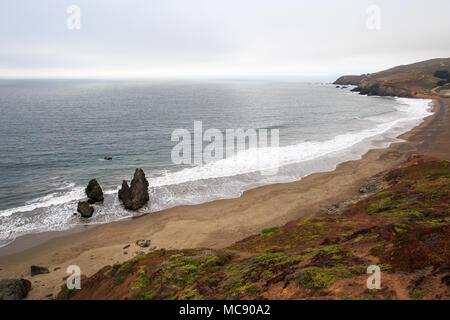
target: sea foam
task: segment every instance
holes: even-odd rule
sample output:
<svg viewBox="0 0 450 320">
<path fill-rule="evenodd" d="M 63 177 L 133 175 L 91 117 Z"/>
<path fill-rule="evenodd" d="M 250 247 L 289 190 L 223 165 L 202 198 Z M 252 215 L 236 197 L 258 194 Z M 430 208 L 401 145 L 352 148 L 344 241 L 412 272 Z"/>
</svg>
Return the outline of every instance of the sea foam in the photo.
<svg viewBox="0 0 450 320">
<path fill-rule="evenodd" d="M 96 214 L 89 221 L 81 222 L 78 216 L 72 216 L 76 209 L 77 201 L 85 197 L 84 187 L 68 184 L 68 190 L 57 192 L 29 201 L 22 206 L 0 211 L 0 246 L 4 246 L 17 237 L 25 234 L 49 231 L 62 231 L 81 224 L 100 224 L 123 219 L 146 212 L 153 212 L 184 204 L 198 204 L 219 199 L 239 197 L 244 191 L 260 186 L 276 183 L 291 182 L 313 173 L 333 170 L 342 162 L 360 159 L 369 149 L 384 148 L 395 142 L 400 142 L 399 135 L 410 130 L 423 122 L 424 118 L 432 114 L 430 99 L 419 99 L 397 98 L 396 112 L 384 114 L 369 118 L 375 125 L 371 128 L 339 135 L 331 139 L 323 141 L 305 141 L 297 144 L 272 148 L 250 149 L 239 153 L 232 157 L 213 162 L 200 166 L 185 168 L 174 172 L 166 171 L 158 176 L 150 178 L 151 203 L 135 214 L 123 209 L 116 196 L 118 187 L 104 191 L 105 195 L 105 204 L 95 206 Z M 265 175 L 260 172 L 277 168 L 275 175 Z"/>
</svg>

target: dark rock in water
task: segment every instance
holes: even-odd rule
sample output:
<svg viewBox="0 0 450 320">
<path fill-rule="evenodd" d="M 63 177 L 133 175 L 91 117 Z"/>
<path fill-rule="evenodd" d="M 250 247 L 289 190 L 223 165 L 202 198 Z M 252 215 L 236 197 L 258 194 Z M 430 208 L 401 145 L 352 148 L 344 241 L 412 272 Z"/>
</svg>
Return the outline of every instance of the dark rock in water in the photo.
<svg viewBox="0 0 450 320">
<path fill-rule="evenodd" d="M 24 299 L 27 295 L 31 288 L 31 282 L 27 280 L 23 279 L 5 279 L 0 281 L 0 300 L 20 300 Z"/>
<path fill-rule="evenodd" d="M 409 91 L 401 88 L 395 88 L 391 86 L 384 86 L 377 83 L 369 85 L 359 86 L 351 90 L 351 91 L 356 92 L 360 92 L 358 93 L 362 95 L 375 96 L 387 96 L 408 97 L 413 97 L 412 92 Z"/>
<path fill-rule="evenodd" d="M 149 184 L 142 169 L 138 168 L 135 172 L 133 180 L 131 181 L 131 185 L 130 187 L 133 198 L 133 201 L 138 201 L 136 202 L 142 203 L 142 206 L 149 201 L 149 197 L 148 188 Z"/>
<path fill-rule="evenodd" d="M 119 198 L 123 203 L 126 209 L 133 210 L 137 210 L 144 206 L 149 200 L 148 186 L 149 186 L 148 182 L 142 169 L 138 168 L 135 172 L 133 179 L 129 187 L 127 181 L 123 181 L 122 187 L 119 191 Z"/>
<path fill-rule="evenodd" d="M 44 267 L 43 267 L 32 265 L 30 268 L 31 276 L 33 276 L 41 274 L 46 274 L 50 273 L 48 269 Z"/>
<path fill-rule="evenodd" d="M 90 206 L 88 202 L 84 201 L 80 201 L 78 204 L 77 210 L 81 215 L 81 216 L 85 218 L 89 218 L 92 217 L 94 210 L 94 208 Z"/>
<path fill-rule="evenodd" d="M 93 180 L 90 180 L 86 189 L 85 190 L 86 194 L 90 200 L 94 201 L 95 202 L 100 202 L 104 200 L 103 192 L 99 184 L 96 179 L 91 179 Z"/>
<path fill-rule="evenodd" d="M 118 194 L 119 198 L 124 204 L 130 202 L 132 198 L 131 191 L 126 180 L 123 180 L 121 189 L 119 190 Z"/>
</svg>

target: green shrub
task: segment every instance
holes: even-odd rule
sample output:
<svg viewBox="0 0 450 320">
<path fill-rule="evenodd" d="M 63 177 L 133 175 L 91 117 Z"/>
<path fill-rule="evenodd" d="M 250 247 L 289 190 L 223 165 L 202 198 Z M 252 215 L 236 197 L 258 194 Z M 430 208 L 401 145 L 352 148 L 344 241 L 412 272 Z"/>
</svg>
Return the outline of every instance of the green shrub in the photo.
<svg viewBox="0 0 450 320">
<path fill-rule="evenodd" d="M 193 290 L 188 291 L 186 295 L 185 295 L 180 299 L 185 300 L 198 300 L 202 299 L 202 297 L 199 293 L 197 289 L 193 289 Z"/>
<path fill-rule="evenodd" d="M 401 211 L 401 216 L 410 217 L 422 218 L 424 217 L 423 213 L 420 212 L 415 210 L 410 210 L 412 211 Z"/>
<path fill-rule="evenodd" d="M 327 288 L 331 286 L 335 281 L 335 275 L 329 270 L 316 267 L 310 267 L 302 270 L 301 275 L 297 280 L 297 284 L 303 288 L 316 289 Z"/>
<path fill-rule="evenodd" d="M 269 228 L 267 228 L 262 230 L 262 234 L 264 235 L 269 234 L 275 232 L 279 230 L 279 227 L 277 226 Z"/>
<path fill-rule="evenodd" d="M 414 289 L 410 295 L 412 298 L 417 299 L 422 299 L 422 298 L 424 295 L 423 291 L 422 291 L 418 289 Z"/>
<path fill-rule="evenodd" d="M 446 80 L 450 80 L 450 73 L 446 70 L 439 70 L 434 73 L 434 77 Z"/>
</svg>

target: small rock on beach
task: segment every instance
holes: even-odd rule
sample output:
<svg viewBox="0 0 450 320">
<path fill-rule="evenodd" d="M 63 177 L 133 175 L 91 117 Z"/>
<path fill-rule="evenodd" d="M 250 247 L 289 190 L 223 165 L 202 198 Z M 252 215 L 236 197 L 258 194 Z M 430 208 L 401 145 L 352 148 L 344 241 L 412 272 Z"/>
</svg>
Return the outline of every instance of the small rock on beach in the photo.
<svg viewBox="0 0 450 320">
<path fill-rule="evenodd" d="M 48 268 L 33 265 L 30 268 L 30 272 L 32 277 L 33 276 L 41 274 L 47 274 L 51 272 L 47 269 Z"/>
<path fill-rule="evenodd" d="M 27 280 L 23 279 L 4 279 L 0 281 L 0 300 L 20 300 L 24 299 L 27 295 L 31 288 L 31 282 Z"/>
</svg>

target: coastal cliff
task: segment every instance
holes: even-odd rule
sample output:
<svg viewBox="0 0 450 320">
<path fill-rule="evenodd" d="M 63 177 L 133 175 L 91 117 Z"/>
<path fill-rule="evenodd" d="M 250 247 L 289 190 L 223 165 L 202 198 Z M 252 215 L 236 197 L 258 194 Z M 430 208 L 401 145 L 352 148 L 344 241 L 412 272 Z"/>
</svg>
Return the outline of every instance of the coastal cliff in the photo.
<svg viewBox="0 0 450 320">
<path fill-rule="evenodd" d="M 387 70 L 371 74 L 359 76 L 344 76 L 335 81 L 336 84 L 353 84 L 358 86 L 352 90 L 367 95 L 387 96 L 410 97 L 424 97 L 439 96 L 448 97 L 450 94 L 450 85 L 447 83 L 442 83 L 440 78 L 436 77 L 436 72 L 443 71 L 450 71 L 450 58 L 434 59 L 407 65 L 398 66 Z"/>
<path fill-rule="evenodd" d="M 333 84 L 340 85 L 356 85 L 356 86 L 360 84 L 362 80 L 363 80 L 368 76 L 366 75 L 349 75 L 345 76 L 342 76 L 336 80 Z"/>
</svg>

